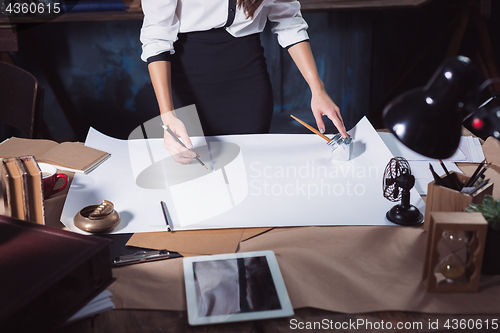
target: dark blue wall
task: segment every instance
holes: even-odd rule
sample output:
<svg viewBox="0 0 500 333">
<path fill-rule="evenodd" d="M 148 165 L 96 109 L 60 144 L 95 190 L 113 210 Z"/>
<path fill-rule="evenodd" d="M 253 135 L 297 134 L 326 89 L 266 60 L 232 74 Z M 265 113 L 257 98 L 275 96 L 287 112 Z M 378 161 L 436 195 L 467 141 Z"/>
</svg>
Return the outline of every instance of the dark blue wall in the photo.
<svg viewBox="0 0 500 333">
<path fill-rule="evenodd" d="M 113 137 L 126 138 L 134 127 L 159 114 L 146 66 L 140 59 L 141 47 L 139 36 L 142 21 L 50 23 L 19 32 L 20 51 L 12 55 L 17 64 L 35 74 L 46 88 L 45 103 L 45 121 L 56 140 L 84 139 L 90 125 Z M 330 95 L 341 109 L 347 128 L 352 127 L 363 115 L 367 115 L 376 127 L 382 127 L 380 116 L 384 105 L 397 94 L 407 89 L 424 84 L 444 58 L 450 35 L 433 44 L 433 40 L 443 31 L 459 9 L 449 5 L 450 1 L 435 1 L 421 8 L 357 11 L 334 11 L 303 14 L 309 25 L 309 33 L 319 72 Z M 314 121 L 310 110 L 310 91 L 286 51 L 280 48 L 268 25 L 261 37 L 265 50 L 275 98 L 272 132 L 303 132 L 304 128 L 290 119 L 289 114 L 294 114 L 314 125 Z M 493 18 L 489 21 L 491 38 L 496 51 L 497 63 L 499 54 L 498 45 L 498 7 L 493 0 Z M 394 85 L 423 53 L 426 57 L 424 62 L 393 90 Z M 474 52 L 465 43 L 460 52 L 474 57 Z M 56 96 L 50 87 L 49 82 L 63 93 Z M 333 125 L 329 124 L 326 131 L 334 131 Z M 67 111 L 65 115 L 60 105 Z"/>
</svg>

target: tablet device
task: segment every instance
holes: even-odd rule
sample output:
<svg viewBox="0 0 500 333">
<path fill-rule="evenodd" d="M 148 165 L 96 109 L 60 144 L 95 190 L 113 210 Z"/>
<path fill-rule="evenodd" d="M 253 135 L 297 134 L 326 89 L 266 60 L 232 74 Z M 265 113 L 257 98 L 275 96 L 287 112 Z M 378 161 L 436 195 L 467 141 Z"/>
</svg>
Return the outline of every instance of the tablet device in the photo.
<svg viewBox="0 0 500 333">
<path fill-rule="evenodd" d="M 289 316 L 293 315 L 293 310 L 273 251 L 259 251 L 257 252 L 248 252 L 183 258 L 189 325 L 195 325 L 264 319 Z"/>
</svg>

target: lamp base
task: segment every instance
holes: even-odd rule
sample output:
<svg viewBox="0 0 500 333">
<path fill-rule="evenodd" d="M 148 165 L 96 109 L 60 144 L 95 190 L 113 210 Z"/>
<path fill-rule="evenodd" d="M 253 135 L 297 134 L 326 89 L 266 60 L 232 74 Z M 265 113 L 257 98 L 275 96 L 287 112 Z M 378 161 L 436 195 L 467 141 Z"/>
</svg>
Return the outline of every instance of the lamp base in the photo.
<svg viewBox="0 0 500 333">
<path fill-rule="evenodd" d="M 403 208 L 403 205 L 398 204 L 388 211 L 386 215 L 387 219 L 392 222 L 401 225 L 407 226 L 411 226 L 419 224 L 423 222 L 423 216 L 420 212 L 416 207 L 412 205 L 408 208 Z"/>
</svg>

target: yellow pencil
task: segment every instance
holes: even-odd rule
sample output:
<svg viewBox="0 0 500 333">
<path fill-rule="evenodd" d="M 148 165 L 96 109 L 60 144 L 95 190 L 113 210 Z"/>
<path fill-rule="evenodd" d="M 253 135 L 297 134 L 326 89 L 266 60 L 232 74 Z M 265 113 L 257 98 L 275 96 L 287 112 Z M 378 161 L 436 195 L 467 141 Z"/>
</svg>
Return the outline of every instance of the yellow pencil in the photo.
<svg viewBox="0 0 500 333">
<path fill-rule="evenodd" d="M 300 123 L 314 133 L 318 135 L 330 143 L 331 139 L 306 123 L 295 117 L 296 116 L 291 115 L 291 117 Z"/>
</svg>

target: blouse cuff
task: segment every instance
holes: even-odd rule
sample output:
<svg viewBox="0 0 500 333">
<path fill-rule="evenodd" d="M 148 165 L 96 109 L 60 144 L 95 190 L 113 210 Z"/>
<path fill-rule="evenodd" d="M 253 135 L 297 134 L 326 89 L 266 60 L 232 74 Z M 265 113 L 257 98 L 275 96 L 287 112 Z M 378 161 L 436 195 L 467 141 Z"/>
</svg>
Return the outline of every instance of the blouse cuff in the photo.
<svg viewBox="0 0 500 333">
<path fill-rule="evenodd" d="M 308 37 L 307 39 L 302 40 L 291 44 L 287 46 L 286 45 L 286 50 L 288 50 L 293 46 L 303 42 L 309 42 L 309 41 Z"/>
<path fill-rule="evenodd" d="M 153 62 L 160 61 L 171 61 L 172 56 L 169 50 L 161 53 L 147 58 L 147 63 L 148 65 Z"/>
<path fill-rule="evenodd" d="M 299 27 L 294 29 L 290 29 L 285 31 L 277 31 L 278 37 L 278 43 L 284 48 L 288 48 L 295 44 L 310 39 L 306 30 L 307 28 L 307 24 L 304 29 L 304 27 Z"/>
</svg>

